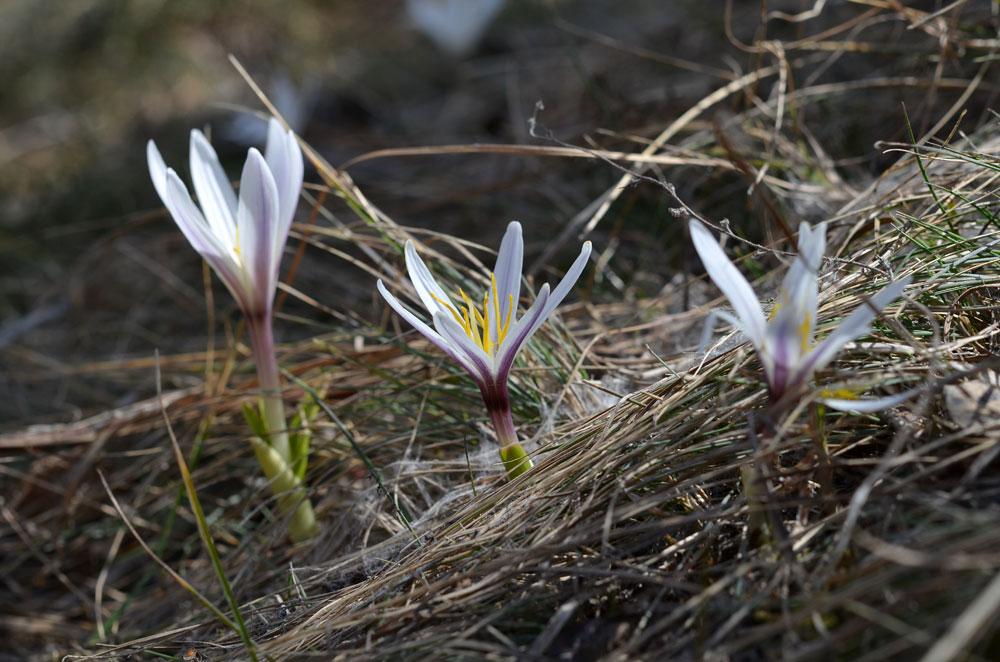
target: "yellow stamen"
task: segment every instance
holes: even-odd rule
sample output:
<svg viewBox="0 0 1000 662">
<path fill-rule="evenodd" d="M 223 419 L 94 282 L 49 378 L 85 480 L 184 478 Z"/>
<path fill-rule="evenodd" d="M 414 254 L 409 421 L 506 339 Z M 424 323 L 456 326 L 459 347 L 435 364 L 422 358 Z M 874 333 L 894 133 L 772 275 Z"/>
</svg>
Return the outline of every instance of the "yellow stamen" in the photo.
<svg viewBox="0 0 1000 662">
<path fill-rule="evenodd" d="M 803 322 L 798 329 L 801 340 L 801 350 L 802 354 L 805 354 L 808 348 L 808 336 L 811 324 L 811 316 L 807 313 Z"/>
<path fill-rule="evenodd" d="M 482 318 L 477 314 L 474 306 L 469 298 L 463 290 L 459 287 L 459 291 L 466 305 L 466 317 L 469 322 L 468 328 L 465 329 L 470 338 L 474 340 L 479 347 L 485 351 L 477 323 L 477 318 L 482 325 Z"/>
<path fill-rule="evenodd" d="M 509 295 L 509 309 L 502 329 L 498 327 L 498 338 L 500 342 L 502 342 L 509 328 L 514 307 L 514 299 L 512 295 Z"/>
<path fill-rule="evenodd" d="M 430 294 L 432 298 L 446 308 L 454 317 L 458 324 L 464 328 L 468 333 L 467 325 L 455 310 L 447 303 L 436 296 L 431 292 Z"/>
<path fill-rule="evenodd" d="M 858 398 L 856 394 L 848 389 L 823 389 L 820 393 L 820 398 L 830 399 L 857 400 Z"/>
<path fill-rule="evenodd" d="M 494 315 L 497 325 L 498 343 L 502 341 L 500 322 L 500 316 L 498 304 L 498 295 L 495 274 L 491 273 L 491 278 L 493 299 Z"/>
<path fill-rule="evenodd" d="M 459 307 L 461 314 L 453 307 L 438 297 L 431 293 L 432 298 L 450 312 L 469 338 L 473 340 L 483 351 L 492 356 L 494 352 L 503 341 L 509 329 L 514 309 L 514 297 L 509 294 L 509 307 L 504 323 L 500 325 L 500 313 L 495 275 L 491 273 L 491 289 L 485 294 L 481 313 L 476 307 L 464 291 L 459 287 L 460 294 L 465 303 L 464 307 Z M 491 297 L 493 313 L 492 317 L 497 339 L 493 340 L 490 322 Z"/>
</svg>

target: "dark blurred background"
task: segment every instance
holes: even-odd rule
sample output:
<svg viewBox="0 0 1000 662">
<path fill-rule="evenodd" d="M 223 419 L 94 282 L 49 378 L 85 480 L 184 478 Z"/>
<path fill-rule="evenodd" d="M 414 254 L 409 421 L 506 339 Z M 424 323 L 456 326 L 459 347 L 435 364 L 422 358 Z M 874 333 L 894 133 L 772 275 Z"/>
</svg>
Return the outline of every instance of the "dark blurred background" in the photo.
<svg viewBox="0 0 1000 662">
<path fill-rule="evenodd" d="M 830 86 L 784 108 L 804 163 L 771 168 L 772 175 L 816 182 L 823 194 L 780 202 L 793 222 L 831 215 L 853 187 L 863 186 L 896 158 L 874 148 L 875 141 L 904 139 L 903 102 L 918 134 L 954 103 L 988 56 L 946 36 L 995 41 L 996 2 L 969 2 L 915 28 L 917 17 L 845 1 L 734 2 L 728 11 L 724 0 L 506 1 L 466 45 L 441 45 L 421 30 L 403 2 L 312 1 L 206 3 L 183 0 L 5 0 L 0 12 L 0 429 L 81 416 L 148 396 L 153 379 L 137 384 L 128 360 L 205 349 L 206 319 L 200 260 L 161 209 L 146 170 L 144 143 L 153 137 L 169 163 L 187 177 L 188 130 L 196 126 L 207 130 L 234 180 L 248 146 L 262 142 L 261 105 L 227 58 L 233 53 L 304 138 L 335 166 L 376 149 L 480 143 L 557 144 L 529 134 L 529 120 L 536 112 L 540 133 L 568 143 L 634 152 L 709 93 L 748 72 L 778 64 L 790 72 L 788 88 Z M 622 175 L 604 161 L 517 155 L 452 154 L 378 158 L 349 167 L 349 174 L 370 199 L 398 223 L 443 231 L 494 245 L 511 218 L 525 223 L 528 265 L 573 218 Z M 673 200 L 656 184 L 641 183 L 624 193 L 590 236 L 607 260 L 591 295 L 598 301 L 638 302 L 656 296 L 691 265 Z M 769 98 L 779 79 L 772 75 L 717 104 L 670 142 L 693 152 L 731 160 L 733 150 L 767 154 L 768 116 L 757 118 L 757 133 L 726 123 Z M 714 218 L 729 217 L 736 227 L 754 227 L 762 205 L 747 195 L 748 181 L 735 170 L 700 168 L 657 169 L 688 203 Z M 314 299 L 357 320 L 377 318 L 370 275 L 319 251 L 307 251 L 295 285 Z M 279 323 L 279 336 L 294 340 L 346 323 L 293 302 L 291 311 L 310 323 Z M 988 121 L 997 90 L 988 77 L 967 99 L 963 131 Z M 216 286 L 219 334 L 236 320 L 229 295 Z M 327 202 L 328 212 L 348 225 L 360 223 L 338 200 Z M 553 258 L 563 268 L 580 245 L 576 236 Z M 746 48 L 761 39 L 784 41 L 784 51 Z M 945 8 L 945 2 L 905 3 L 926 13 Z M 199 372 L 173 374 L 173 385 L 198 382 Z M 881 81 L 854 89 L 845 82 Z"/>
</svg>

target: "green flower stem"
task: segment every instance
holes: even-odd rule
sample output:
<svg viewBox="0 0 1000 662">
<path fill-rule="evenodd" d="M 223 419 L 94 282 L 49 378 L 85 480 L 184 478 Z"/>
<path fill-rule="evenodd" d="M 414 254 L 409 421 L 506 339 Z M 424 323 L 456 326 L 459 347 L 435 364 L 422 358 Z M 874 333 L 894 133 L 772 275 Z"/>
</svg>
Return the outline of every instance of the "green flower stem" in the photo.
<svg viewBox="0 0 1000 662">
<path fill-rule="evenodd" d="M 274 346 L 273 333 L 269 313 L 254 320 L 248 320 L 252 347 L 256 363 L 261 393 L 262 408 L 267 426 L 271 430 L 267 441 L 278 453 L 286 463 L 290 461 L 290 448 L 284 413 L 280 376 Z"/>
<path fill-rule="evenodd" d="M 269 482 L 273 494 L 277 496 L 281 511 L 290 517 L 288 524 L 289 535 L 293 542 L 302 542 L 315 536 L 318 532 L 318 528 L 313 510 L 304 486 L 294 475 L 288 463 L 283 460 L 276 450 L 258 437 L 254 436 L 251 441 L 256 456 Z"/>
<path fill-rule="evenodd" d="M 490 408 L 490 415 L 500 445 L 500 455 L 508 475 L 511 480 L 533 468 L 532 462 L 518 440 L 513 423 L 510 408 Z"/>
</svg>

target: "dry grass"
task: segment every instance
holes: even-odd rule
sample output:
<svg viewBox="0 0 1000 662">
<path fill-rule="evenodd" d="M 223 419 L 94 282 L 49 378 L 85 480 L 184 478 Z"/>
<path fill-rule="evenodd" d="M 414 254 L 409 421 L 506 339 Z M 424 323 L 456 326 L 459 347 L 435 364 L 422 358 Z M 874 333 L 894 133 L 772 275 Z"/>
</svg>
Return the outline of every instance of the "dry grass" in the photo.
<svg viewBox="0 0 1000 662">
<path fill-rule="evenodd" d="M 357 297 L 352 307 L 322 296 L 307 261 L 342 260 L 349 289 L 382 277 L 405 294 L 400 245 L 409 236 L 421 241 L 445 278 L 482 281 L 491 253 L 473 241 L 401 224 L 366 198 L 350 177 L 311 154 L 325 183 L 309 190 L 315 217 L 296 226 L 293 237 L 308 247 L 278 322 L 306 330 L 280 348 L 280 363 L 323 395 L 343 425 L 318 419 L 308 479 L 324 533 L 312 543 L 291 549 L 248 449 L 239 404 L 254 395 L 253 371 L 236 327 L 204 351 L 163 357 L 165 406 L 181 441 L 261 659 L 544 660 L 995 659 L 1000 652 L 996 631 L 1000 530 L 997 407 L 994 400 L 1000 279 L 998 155 L 1000 136 L 993 118 L 969 137 L 949 131 L 973 95 L 992 94 L 985 61 L 950 78 L 943 66 L 923 78 L 895 71 L 830 82 L 822 72 L 883 45 L 882 22 L 925 34 L 946 56 L 959 48 L 989 53 L 998 45 L 966 27 L 982 15 L 945 12 L 942 18 L 872 2 L 811 35 L 759 43 L 758 67 L 725 83 L 672 122 L 604 137 L 620 147 L 576 150 L 504 146 L 518 158 L 574 156 L 618 164 L 621 180 L 566 219 L 553 241 L 533 247 L 540 266 L 595 232 L 596 258 L 573 303 L 535 337 L 513 379 L 514 418 L 538 466 L 510 484 L 505 481 L 474 384 L 374 298 Z M 16 429 L 3 434 L 0 570 L 12 607 L 1 616 L 18 655 L 33 650 L 100 658 L 198 657 L 242 660 L 243 646 L 159 570 L 128 534 L 95 475 L 99 467 L 129 518 L 165 562 L 222 605 L 180 487 L 157 400 L 136 402 L 74 423 Z M 645 271 L 647 243 L 669 241 L 652 233 L 631 184 L 640 182 L 676 227 L 691 213 L 732 229 L 727 248 L 766 293 L 780 278 L 798 220 L 830 220 L 819 320 L 821 336 L 891 277 L 914 276 L 907 298 L 889 306 L 868 338 L 849 347 L 793 410 L 772 415 L 752 351 L 728 334 L 705 358 L 693 353 L 706 311 L 720 303 L 715 289 L 683 264 L 667 278 Z M 903 146 L 893 167 L 873 181 L 844 161 L 833 128 L 809 120 L 821 98 L 847 102 L 873 89 L 929 88 L 926 107 L 910 110 L 918 141 L 933 146 L 945 136 L 958 154 Z M 830 412 L 814 402 L 820 389 L 845 386 L 881 395 L 921 386 L 913 401 L 877 416 Z M 150 389 L 152 358 L 75 366 Z M 751 461 L 766 475 L 766 488 L 748 503 L 739 470 Z M 383 492 L 351 447 L 349 435 L 377 467 Z M 750 224 L 718 221 L 748 199 Z M 763 513 L 771 534 L 747 530 L 751 512 Z M 553 280 L 555 271 L 537 267 L 531 284 Z M 297 404 L 306 394 L 289 385 L 285 401 Z M 720 115 L 717 103 L 746 99 Z"/>
</svg>

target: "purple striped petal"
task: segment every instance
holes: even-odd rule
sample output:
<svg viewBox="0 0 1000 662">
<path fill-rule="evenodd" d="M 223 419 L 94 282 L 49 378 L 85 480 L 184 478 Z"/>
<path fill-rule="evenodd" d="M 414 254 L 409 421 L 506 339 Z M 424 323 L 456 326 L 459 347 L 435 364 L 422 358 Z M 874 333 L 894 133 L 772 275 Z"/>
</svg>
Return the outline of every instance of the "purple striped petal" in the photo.
<svg viewBox="0 0 1000 662">
<path fill-rule="evenodd" d="M 236 225 L 237 199 L 230 182 L 222 168 L 215 150 L 200 131 L 192 130 L 190 136 L 190 166 L 193 183 L 200 205 L 209 224 L 216 236 L 224 243 L 236 247 Z"/>
<path fill-rule="evenodd" d="M 515 311 L 519 299 L 523 262 L 523 240 L 521 224 L 514 220 L 509 224 L 500 246 L 494 272 L 497 286 L 497 293 L 501 323 L 507 318 L 510 306 L 511 298 L 513 298 Z M 515 317 L 515 312 L 511 312 L 511 316 Z"/>
<path fill-rule="evenodd" d="M 712 234 L 699 222 L 693 219 L 689 223 L 690 233 L 697 252 L 711 278 L 727 298 L 738 316 L 742 320 L 744 330 L 757 347 L 762 345 L 766 323 L 759 301 L 749 283 L 727 257 Z"/>
<path fill-rule="evenodd" d="M 494 359 L 495 365 L 494 373 L 501 382 L 506 380 L 517 354 L 521 348 L 547 318 L 545 311 L 550 297 L 548 284 L 544 284 L 540 290 L 538 296 L 533 304 L 521 319 L 516 322 L 509 331 Z"/>
<path fill-rule="evenodd" d="M 496 377 L 493 358 L 488 355 L 466 334 L 464 330 L 454 319 L 450 313 L 444 312 L 436 312 L 433 319 L 435 327 L 449 343 L 452 347 L 452 357 L 458 352 L 467 359 L 463 364 L 480 383 L 488 383 L 494 381 Z M 474 366 L 471 371 L 468 365 Z"/>
<path fill-rule="evenodd" d="M 408 271 L 411 281 L 423 305 L 432 315 L 438 312 L 451 313 L 441 304 L 434 297 L 455 308 L 450 298 L 439 285 L 417 252 L 415 246 L 409 239 L 406 243 L 404 253 Z"/>
<path fill-rule="evenodd" d="M 271 301 L 276 285 L 278 265 L 275 260 L 275 243 L 283 247 L 287 236 L 277 236 L 279 207 L 276 185 L 264 159 L 258 150 L 251 147 L 242 173 L 237 213 L 239 253 L 243 268 L 252 281 L 256 301 L 261 309 Z"/>
<path fill-rule="evenodd" d="M 213 234 L 201 213 L 194 204 L 184 184 L 172 169 L 168 169 L 166 173 L 165 191 L 166 195 L 164 202 L 179 228 L 192 246 L 210 265 L 229 290 L 243 310 L 248 310 L 252 295 L 252 289 L 230 250 L 220 244 L 219 239 Z"/>
<path fill-rule="evenodd" d="M 828 364 L 845 344 L 865 334 L 870 330 L 872 322 L 880 311 L 887 305 L 901 296 L 905 288 L 911 282 L 911 277 L 906 277 L 887 286 L 856 309 L 823 341 L 816 348 L 808 357 L 806 367 L 808 375 L 820 370 Z"/>
<path fill-rule="evenodd" d="M 396 312 L 420 333 L 455 360 L 479 382 L 480 379 L 475 367 L 464 355 L 459 353 L 446 339 L 411 312 L 388 291 L 380 278 L 377 283 L 377 288 L 383 297 Z"/>
</svg>

